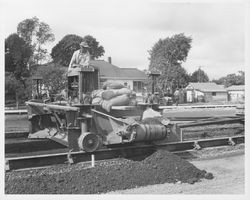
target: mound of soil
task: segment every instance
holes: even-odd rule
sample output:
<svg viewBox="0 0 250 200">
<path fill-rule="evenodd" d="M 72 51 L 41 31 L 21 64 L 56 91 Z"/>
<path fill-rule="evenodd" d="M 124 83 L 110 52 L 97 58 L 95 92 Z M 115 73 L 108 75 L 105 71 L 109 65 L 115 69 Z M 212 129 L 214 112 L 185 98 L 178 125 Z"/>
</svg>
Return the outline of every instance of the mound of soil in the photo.
<svg viewBox="0 0 250 200">
<path fill-rule="evenodd" d="M 200 170 L 187 161 L 165 150 L 159 150 L 154 153 L 143 160 L 139 161 L 136 161 L 124 159 L 114 162 L 100 162 L 95 168 L 73 169 L 67 172 L 55 173 L 40 173 L 38 172 L 34 174 L 28 173 L 26 174 L 11 176 L 8 172 L 5 177 L 5 193 L 10 194 L 80 194 L 88 194 L 105 193 L 109 191 L 121 190 L 143 186 L 156 184 L 181 182 L 193 184 L 203 178 L 207 178 L 209 179 L 213 178 L 212 174 L 202 170 Z"/>
</svg>

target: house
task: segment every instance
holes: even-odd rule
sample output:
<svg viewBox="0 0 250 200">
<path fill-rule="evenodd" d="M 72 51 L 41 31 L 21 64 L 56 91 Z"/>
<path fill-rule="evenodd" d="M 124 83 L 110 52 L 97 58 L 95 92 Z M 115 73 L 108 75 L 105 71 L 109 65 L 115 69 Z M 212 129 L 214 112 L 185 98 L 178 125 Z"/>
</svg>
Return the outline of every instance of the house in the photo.
<svg viewBox="0 0 250 200">
<path fill-rule="evenodd" d="M 226 89 L 228 93 L 228 101 L 235 102 L 244 102 L 245 96 L 245 86 L 243 85 L 233 85 L 227 88 Z"/>
<path fill-rule="evenodd" d="M 121 68 L 111 64 L 111 60 L 109 58 L 109 62 L 107 62 L 103 60 L 94 60 L 90 61 L 90 64 L 94 66 L 99 68 L 100 77 L 100 81 L 101 87 L 104 82 L 109 81 L 114 81 L 122 84 L 135 91 L 136 92 L 142 92 L 144 86 L 144 82 L 147 78 L 147 76 L 144 72 L 139 70 L 136 68 Z"/>
<path fill-rule="evenodd" d="M 90 65 L 91 65 L 98 68 L 99 69 L 100 87 L 102 87 L 103 83 L 107 81 L 114 81 L 122 84 L 133 90 L 138 93 L 141 93 L 144 87 L 144 83 L 147 78 L 147 76 L 144 72 L 139 70 L 136 68 L 121 68 L 116 66 L 111 63 L 111 59 L 109 56 L 108 62 L 103 60 L 92 60 L 90 61 Z M 53 63 L 48 63 L 43 65 L 37 66 L 35 72 L 38 68 L 43 67 L 50 66 L 54 66 L 56 65 L 52 62 Z M 68 70 L 68 67 L 61 66 L 65 72 Z M 41 76 L 40 74 L 34 73 L 37 77 L 37 75 Z"/>
<path fill-rule="evenodd" d="M 216 83 L 212 82 L 207 82 L 205 83 L 189 83 L 189 84 L 186 88 L 187 95 L 186 93 L 187 102 L 205 102 L 222 101 L 227 101 L 228 97 L 227 96 L 227 91 L 224 87 L 223 85 L 217 85 Z"/>
</svg>

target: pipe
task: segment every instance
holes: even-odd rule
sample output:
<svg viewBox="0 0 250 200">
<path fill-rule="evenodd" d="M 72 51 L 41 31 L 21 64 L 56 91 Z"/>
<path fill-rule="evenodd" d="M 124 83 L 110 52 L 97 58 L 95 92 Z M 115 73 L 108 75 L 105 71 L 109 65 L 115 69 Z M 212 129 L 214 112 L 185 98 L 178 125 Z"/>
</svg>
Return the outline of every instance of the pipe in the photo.
<svg viewBox="0 0 250 200">
<path fill-rule="evenodd" d="M 26 105 L 33 106 L 48 107 L 46 108 L 58 110 L 71 111 L 80 111 L 80 108 L 69 106 L 54 105 L 52 104 L 39 103 L 35 102 L 26 102 Z"/>
</svg>

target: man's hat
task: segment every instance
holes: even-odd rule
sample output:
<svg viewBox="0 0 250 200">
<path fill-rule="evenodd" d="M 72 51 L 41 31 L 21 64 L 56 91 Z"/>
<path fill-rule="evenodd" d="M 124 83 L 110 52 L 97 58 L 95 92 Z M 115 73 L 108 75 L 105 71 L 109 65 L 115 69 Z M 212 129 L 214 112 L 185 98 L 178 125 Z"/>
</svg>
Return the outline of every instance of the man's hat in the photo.
<svg viewBox="0 0 250 200">
<path fill-rule="evenodd" d="M 81 41 L 80 46 L 84 47 L 89 48 L 89 46 L 86 42 L 82 42 Z"/>
</svg>

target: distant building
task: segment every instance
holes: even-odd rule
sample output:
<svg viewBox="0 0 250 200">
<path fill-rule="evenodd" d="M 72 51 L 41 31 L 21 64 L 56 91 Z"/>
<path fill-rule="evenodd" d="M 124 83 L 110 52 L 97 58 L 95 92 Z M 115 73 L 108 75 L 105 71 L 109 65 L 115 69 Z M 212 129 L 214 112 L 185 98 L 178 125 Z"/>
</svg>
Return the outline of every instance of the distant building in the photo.
<svg viewBox="0 0 250 200">
<path fill-rule="evenodd" d="M 207 102 L 220 101 L 222 102 L 227 101 L 228 98 L 227 91 L 224 87 L 223 85 L 217 85 L 216 83 L 212 82 L 207 82 L 205 83 L 189 83 L 189 84 L 186 88 L 186 94 L 187 102 Z"/>
<path fill-rule="evenodd" d="M 146 72 L 141 71 L 136 68 L 121 68 L 116 66 L 111 63 L 111 59 L 109 56 L 108 62 L 103 60 L 92 60 L 91 59 L 90 64 L 99 69 L 100 87 L 102 87 L 103 83 L 107 81 L 114 81 L 122 84 L 138 93 L 141 93 L 144 87 L 144 83 L 148 76 L 144 73 Z M 56 65 L 52 62 L 53 63 L 49 63 L 37 66 L 35 72 L 39 67 L 52 66 Z M 68 67 L 62 67 L 67 73 Z M 39 76 L 41 75 L 39 74 L 35 74 Z"/>
<path fill-rule="evenodd" d="M 111 61 L 109 58 L 109 62 L 107 62 L 103 60 L 93 60 L 89 62 L 94 66 L 99 68 L 100 77 L 100 81 L 101 87 L 104 82 L 109 81 L 114 81 L 122 84 L 135 91 L 136 92 L 142 92 L 144 85 L 145 80 L 147 79 L 147 75 L 142 71 L 141 71 L 136 68 L 121 68 L 114 65 L 110 63 Z"/>
<path fill-rule="evenodd" d="M 235 102 L 244 102 L 245 98 L 245 86 L 243 85 L 233 85 L 227 88 L 226 89 L 228 93 L 228 101 Z"/>
</svg>

